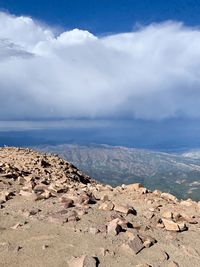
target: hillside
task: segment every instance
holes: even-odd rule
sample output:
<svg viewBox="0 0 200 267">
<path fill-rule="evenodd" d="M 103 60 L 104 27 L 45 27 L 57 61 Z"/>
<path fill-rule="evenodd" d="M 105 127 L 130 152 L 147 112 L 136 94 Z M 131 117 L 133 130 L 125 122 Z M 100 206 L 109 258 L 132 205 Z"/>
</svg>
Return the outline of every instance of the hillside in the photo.
<svg viewBox="0 0 200 267">
<path fill-rule="evenodd" d="M 96 146 L 97 145 L 84 146 L 63 144 L 65 145 L 49 146 L 41 146 L 36 148 L 41 151 L 45 151 L 55 153 L 70 161 L 84 171 L 89 175 L 102 182 L 115 186 L 125 183 L 131 183 L 138 182 L 142 183 L 147 187 L 153 190 L 157 188 L 161 190 L 170 192 L 180 198 L 191 198 L 196 200 L 200 200 L 200 158 L 186 157 L 186 154 L 174 154 L 138 149 L 122 147 L 116 147 L 104 145 Z"/>
<path fill-rule="evenodd" d="M 140 184 L 123 185 L 114 188 L 108 185 L 98 183 L 86 175 L 68 162 L 54 155 L 44 154 L 28 149 L 6 147 L 0 149 L 0 216 L 1 220 L 0 231 L 1 236 L 0 245 L 0 255 L 1 261 L 0 266 L 5 267 L 36 267 L 56 267 L 122 267 L 128 267 L 132 266 L 141 267 L 179 267 L 198 267 L 200 260 L 200 202 L 190 201 L 181 201 L 169 193 L 163 193 L 157 190 L 152 192 L 145 188 Z"/>
</svg>

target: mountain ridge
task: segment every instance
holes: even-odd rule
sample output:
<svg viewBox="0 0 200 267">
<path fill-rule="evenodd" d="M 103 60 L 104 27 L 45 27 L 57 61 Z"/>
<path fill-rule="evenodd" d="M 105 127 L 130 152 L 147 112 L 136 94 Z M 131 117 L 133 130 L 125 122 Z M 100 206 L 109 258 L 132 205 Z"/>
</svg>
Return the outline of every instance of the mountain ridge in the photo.
<svg viewBox="0 0 200 267">
<path fill-rule="evenodd" d="M 115 186 L 125 183 L 129 183 L 140 182 L 152 190 L 157 188 L 163 191 L 168 191 L 180 198 L 186 198 L 190 197 L 199 201 L 200 191 L 198 184 L 200 177 L 200 159 L 190 157 L 186 157 L 184 153 L 171 153 L 161 152 L 144 149 L 130 148 L 119 146 L 115 147 L 107 145 L 96 145 L 92 144 L 87 146 L 70 144 L 61 144 L 63 145 L 51 146 L 39 146 L 35 148 L 41 151 L 46 151 L 56 153 L 72 162 L 91 176 L 102 182 Z M 196 186 L 193 186 L 195 182 Z"/>
</svg>

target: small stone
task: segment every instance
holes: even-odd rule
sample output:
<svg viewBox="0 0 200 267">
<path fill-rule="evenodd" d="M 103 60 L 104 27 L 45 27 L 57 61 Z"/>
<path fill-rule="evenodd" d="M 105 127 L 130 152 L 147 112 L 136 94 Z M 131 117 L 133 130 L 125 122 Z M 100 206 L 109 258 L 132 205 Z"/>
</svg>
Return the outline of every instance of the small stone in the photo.
<svg viewBox="0 0 200 267">
<path fill-rule="evenodd" d="M 46 189 L 47 191 L 47 186 L 45 185 L 36 185 L 33 190 L 35 193 L 43 193 Z"/>
<path fill-rule="evenodd" d="M 113 210 L 114 206 L 114 205 L 111 201 L 107 201 L 102 203 L 101 203 L 99 207 L 100 210 L 109 211 Z"/>
<path fill-rule="evenodd" d="M 82 216 L 88 213 L 85 209 L 76 209 L 77 214 L 78 216 Z"/>
<path fill-rule="evenodd" d="M 167 254 L 165 251 L 159 251 L 161 252 L 157 255 L 159 255 L 159 259 L 158 260 L 160 264 L 161 264 L 168 260 L 169 258 L 168 252 Z"/>
<path fill-rule="evenodd" d="M 180 232 L 185 231 L 188 229 L 188 228 L 185 223 L 178 223 L 179 230 Z"/>
<path fill-rule="evenodd" d="M 110 250 L 104 248 L 100 248 L 100 251 L 103 256 L 105 256 L 109 255 L 114 256 L 115 254 L 115 252 L 114 251 L 110 251 Z"/>
<path fill-rule="evenodd" d="M 149 208 L 149 211 L 154 212 L 155 212 L 155 208 Z"/>
<path fill-rule="evenodd" d="M 148 248 L 152 246 L 152 242 L 149 240 L 145 240 L 147 241 L 143 241 L 145 242 L 143 243 L 146 248 Z"/>
<path fill-rule="evenodd" d="M 6 202 L 6 201 L 10 199 L 10 196 L 14 193 L 9 192 L 5 190 L 5 191 L 0 192 L 0 204 L 2 204 Z"/>
<path fill-rule="evenodd" d="M 119 224 L 119 219 L 117 219 L 119 218 L 115 219 L 110 222 L 109 223 L 107 226 L 107 232 L 108 234 L 117 235 L 122 231 L 122 228 Z"/>
<path fill-rule="evenodd" d="M 19 183 L 19 185 L 23 185 L 25 181 L 25 179 L 21 176 L 20 175 L 17 179 L 17 180 Z"/>
<path fill-rule="evenodd" d="M 8 251 L 11 252 L 12 252 L 16 253 L 20 251 L 23 247 L 18 245 L 13 244 L 9 244 L 8 247 Z"/>
<path fill-rule="evenodd" d="M 80 220 L 80 218 L 78 216 L 74 215 L 70 216 L 67 218 L 68 223 L 69 222 L 75 222 Z"/>
<path fill-rule="evenodd" d="M 173 219 L 176 221 L 180 219 L 182 217 L 180 213 L 176 212 L 173 212 Z"/>
<path fill-rule="evenodd" d="M 109 199 L 108 195 L 104 195 L 101 197 L 101 201 L 104 202 L 109 201 Z"/>
<path fill-rule="evenodd" d="M 163 213 L 162 216 L 164 218 L 168 219 L 172 219 L 173 217 L 173 213 L 171 211 L 167 211 Z"/>
<path fill-rule="evenodd" d="M 72 200 L 74 205 L 74 200 L 71 198 L 64 196 L 62 196 L 59 200 L 60 202 L 64 204 L 67 203 L 72 203 Z"/>
<path fill-rule="evenodd" d="M 136 235 L 128 244 L 129 248 L 131 249 L 134 254 L 138 254 L 144 247 L 144 245 L 142 241 L 138 235 Z"/>
<path fill-rule="evenodd" d="M 186 231 L 188 229 L 185 223 L 175 223 L 174 221 L 166 219 L 162 219 L 164 225 L 166 229 L 166 230 L 179 232 Z"/>
<path fill-rule="evenodd" d="M 104 233 L 108 232 L 107 231 L 107 226 L 105 225 L 100 225 L 98 228 L 99 232 Z"/>
<path fill-rule="evenodd" d="M 29 216 L 33 216 L 39 213 L 40 211 L 41 213 L 41 210 L 37 208 L 33 209 L 31 209 L 29 213 Z"/>
<path fill-rule="evenodd" d="M 64 208 L 67 208 L 65 209 L 70 208 L 74 206 L 74 201 L 71 199 L 65 199 L 65 201 L 63 201 L 64 205 Z"/>
<path fill-rule="evenodd" d="M 154 189 L 153 194 L 157 196 L 161 196 L 161 194 L 162 194 L 160 190 L 155 190 Z"/>
<path fill-rule="evenodd" d="M 150 191 L 146 190 L 148 189 L 144 187 L 143 188 L 139 188 L 138 191 L 140 194 L 146 194 Z"/>
<path fill-rule="evenodd" d="M 123 213 L 127 215 L 130 214 L 136 215 L 137 214 L 136 210 L 132 207 L 122 205 L 116 204 L 114 204 L 114 209 L 115 211 Z"/>
<path fill-rule="evenodd" d="M 156 225 L 157 228 L 161 228 L 161 229 L 165 227 L 165 226 L 162 222 L 158 222 Z"/>
<path fill-rule="evenodd" d="M 53 196 L 51 192 L 47 190 L 46 189 L 43 193 L 37 196 L 36 200 L 48 199 L 49 198 L 52 196 Z"/>
<path fill-rule="evenodd" d="M 157 241 L 153 238 L 149 237 L 145 237 L 143 241 L 143 238 L 142 238 L 144 246 L 147 248 L 148 248 L 154 245 Z"/>
<path fill-rule="evenodd" d="M 92 227 L 89 228 L 89 233 L 92 233 L 90 234 L 97 235 L 95 234 L 99 233 L 99 229 Z"/>
<path fill-rule="evenodd" d="M 97 267 L 98 265 L 98 260 L 94 257 L 92 257 L 86 256 L 83 263 L 83 267 Z"/>
<path fill-rule="evenodd" d="M 45 244 L 45 245 L 42 246 L 43 251 L 44 250 L 48 248 L 49 246 Z"/>
<path fill-rule="evenodd" d="M 85 194 L 81 194 L 78 199 L 78 203 L 83 204 L 95 204 L 96 202 L 96 200 L 94 196 L 92 195 L 94 194 L 87 194 L 83 193 Z"/>
<path fill-rule="evenodd" d="M 94 257 L 87 256 L 83 256 L 79 258 L 73 258 L 69 261 L 68 262 L 69 267 L 97 267 L 98 265 L 98 260 Z"/>
<path fill-rule="evenodd" d="M 15 226 L 9 227 L 14 230 L 24 225 L 22 223 L 18 223 L 14 225 Z"/>
<path fill-rule="evenodd" d="M 152 246 L 156 243 L 157 243 L 157 240 L 154 238 L 150 236 L 145 235 L 145 232 L 144 234 L 140 234 L 140 236 L 139 236 L 143 243 L 146 248 L 150 248 Z"/>
<path fill-rule="evenodd" d="M 170 220 L 166 219 L 162 219 L 164 225 L 166 230 L 170 231 L 174 231 L 179 232 L 180 229 L 179 228 L 178 224 Z"/>
</svg>

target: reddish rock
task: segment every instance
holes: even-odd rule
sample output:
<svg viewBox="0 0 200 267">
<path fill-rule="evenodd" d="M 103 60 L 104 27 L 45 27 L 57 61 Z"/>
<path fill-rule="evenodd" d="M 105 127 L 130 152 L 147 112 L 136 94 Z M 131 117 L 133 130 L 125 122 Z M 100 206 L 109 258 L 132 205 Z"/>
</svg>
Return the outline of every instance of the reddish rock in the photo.
<svg viewBox="0 0 200 267">
<path fill-rule="evenodd" d="M 119 218 L 115 219 L 108 223 L 107 228 L 107 232 L 108 234 L 117 235 L 122 231 L 122 228 L 119 224 L 119 219 L 117 219 Z"/>
<path fill-rule="evenodd" d="M 142 241 L 138 235 L 136 235 L 128 244 L 129 247 L 134 254 L 137 254 L 145 247 Z"/>
<path fill-rule="evenodd" d="M 136 210 L 132 207 L 123 205 L 115 204 L 114 205 L 114 209 L 115 211 L 123 213 L 127 215 L 130 214 L 136 215 L 137 214 Z"/>
<path fill-rule="evenodd" d="M 185 223 L 175 223 L 174 221 L 166 219 L 162 219 L 162 221 L 164 225 L 166 230 L 170 231 L 181 232 L 187 230 L 187 225 L 186 227 Z"/>
</svg>

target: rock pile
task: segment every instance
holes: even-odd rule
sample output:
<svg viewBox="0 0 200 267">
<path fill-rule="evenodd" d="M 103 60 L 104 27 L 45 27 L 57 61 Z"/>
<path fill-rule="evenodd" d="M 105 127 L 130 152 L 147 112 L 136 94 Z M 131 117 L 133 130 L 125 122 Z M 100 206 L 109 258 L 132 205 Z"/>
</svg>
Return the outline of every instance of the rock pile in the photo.
<svg viewBox="0 0 200 267">
<path fill-rule="evenodd" d="M 193 267 L 199 266 L 200 258 L 200 204 L 191 200 L 179 200 L 174 196 L 168 193 L 163 193 L 157 190 L 152 193 L 140 184 L 124 185 L 113 188 L 111 186 L 98 183 L 80 171 L 76 167 L 54 155 L 42 154 L 30 149 L 14 148 L 5 147 L 0 149 L 0 212 L 1 220 L 0 231 L 1 235 L 0 246 L 0 256 L 3 260 L 3 266 L 61 266 L 78 267 L 141 266 L 166 266 L 170 267 L 177 266 L 185 267 L 190 266 L 192 261 Z M 37 257 L 30 257 L 30 253 L 36 255 Z"/>
<path fill-rule="evenodd" d="M 28 197 L 32 197 L 37 200 L 46 199 L 50 197 L 56 197 L 60 193 L 66 193 L 70 188 L 79 184 L 80 183 L 85 185 L 88 184 L 95 184 L 96 182 L 83 173 L 74 166 L 68 162 L 61 159 L 57 156 L 49 155 L 47 154 L 43 155 L 37 152 L 30 149 L 26 149 L 5 147 L 0 149 L 0 177 L 1 181 L 0 188 L 5 190 L 1 194 L 1 202 L 5 201 L 12 194 L 18 193 L 23 196 Z M 13 183 L 18 184 L 18 188 L 20 188 L 20 192 L 12 192 L 6 191 L 7 187 L 10 191 L 10 188 Z"/>
</svg>

